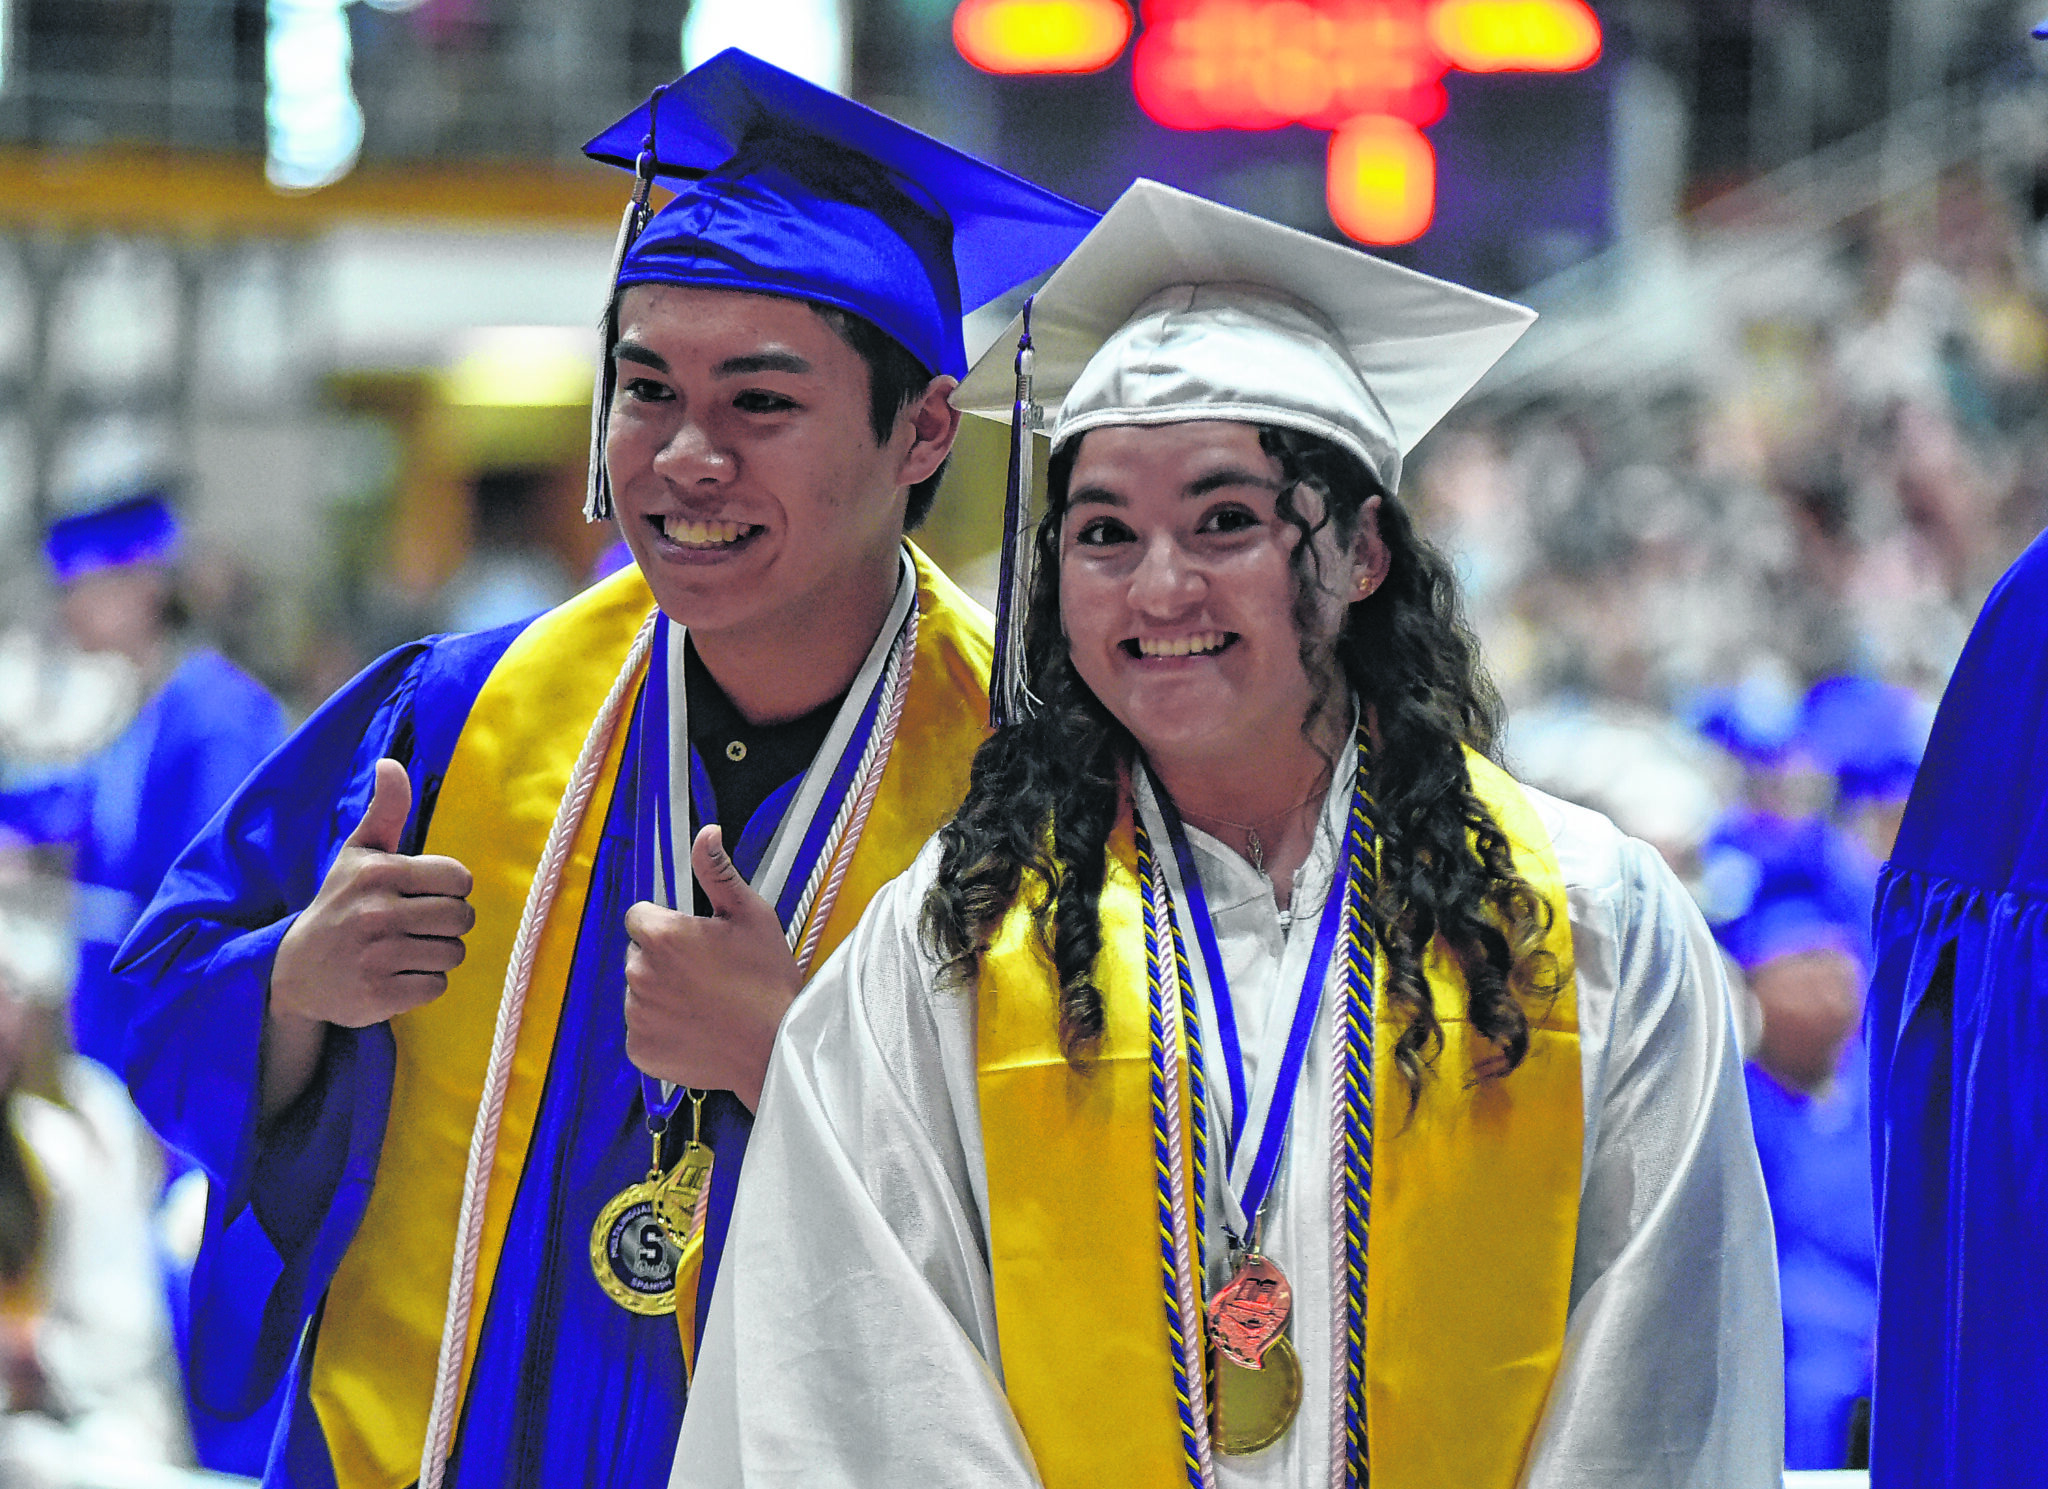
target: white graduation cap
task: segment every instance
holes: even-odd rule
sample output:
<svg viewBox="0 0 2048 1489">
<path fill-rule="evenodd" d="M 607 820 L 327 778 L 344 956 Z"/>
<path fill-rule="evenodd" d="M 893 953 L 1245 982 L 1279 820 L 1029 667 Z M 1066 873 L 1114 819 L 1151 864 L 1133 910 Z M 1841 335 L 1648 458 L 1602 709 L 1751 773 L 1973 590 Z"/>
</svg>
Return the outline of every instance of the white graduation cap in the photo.
<svg viewBox="0 0 2048 1489">
<path fill-rule="evenodd" d="M 1535 318 L 1533 311 L 1141 178 L 1124 193 L 1020 313 L 952 396 L 962 411 L 1012 422 L 1013 442 L 992 699 L 995 722 L 1015 721 L 1030 711 L 1021 676 L 1030 429 L 1049 431 L 1055 449 L 1094 427 L 1222 419 L 1280 426 L 1322 436 L 1356 453 L 1389 493 L 1398 491 L 1402 459 L 1507 350 Z"/>
</svg>

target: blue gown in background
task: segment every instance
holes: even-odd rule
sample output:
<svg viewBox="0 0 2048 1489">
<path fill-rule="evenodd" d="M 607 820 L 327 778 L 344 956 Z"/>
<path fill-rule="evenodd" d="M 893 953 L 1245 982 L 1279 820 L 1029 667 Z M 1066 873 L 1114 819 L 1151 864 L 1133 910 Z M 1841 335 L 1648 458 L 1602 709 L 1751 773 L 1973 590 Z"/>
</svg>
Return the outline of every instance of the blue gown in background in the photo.
<svg viewBox="0 0 2048 1489">
<path fill-rule="evenodd" d="M 1786 1467 L 1793 1469 L 1836 1469 L 1846 1464 L 1854 1404 L 1870 1395 L 1876 1294 L 1866 1062 L 1860 1044 L 1850 1044 L 1832 1088 L 1817 1096 L 1789 1089 L 1754 1062 L 1745 1067 L 1751 1118 L 1774 1224 L 1785 1329 Z"/>
<path fill-rule="evenodd" d="M 67 768 L 16 777 L 0 795 L 0 824 L 39 844 L 69 844 L 74 850 L 74 925 L 78 965 L 70 1008 L 77 1050 L 108 1067 L 117 1067 L 135 998 L 110 971 L 115 952 L 154 894 L 175 858 L 286 734 L 284 711 L 263 686 L 215 651 L 197 650 L 187 654 L 124 730 L 100 752 Z M 196 1459 L 206 1468 L 248 1471 L 260 1465 L 269 1432 L 260 1414 L 240 1422 L 222 1421 L 188 1400 Z M 168 1300 L 181 1365 L 189 1355 L 189 1297 L 182 1259 L 165 1257 Z"/>
<path fill-rule="evenodd" d="M 108 1067 L 116 1066 L 130 1009 L 128 997 L 109 970 L 114 953 L 154 894 L 172 862 L 286 732 L 284 711 L 262 685 L 215 651 L 189 652 L 126 728 L 97 754 L 67 767 L 13 777 L 0 792 L 0 825 L 37 844 L 67 844 L 73 848 L 78 971 L 71 1002 L 76 1050 Z"/>
<path fill-rule="evenodd" d="M 1874 924 L 1877 956 L 1868 1019 L 1880 1302 L 1872 1439 L 1872 1489 L 1972 1489 L 2046 1483 L 2048 1476 L 2048 1164 L 2048 534 L 2041 536 L 1991 592 L 1950 681 L 1880 889 Z"/>
</svg>

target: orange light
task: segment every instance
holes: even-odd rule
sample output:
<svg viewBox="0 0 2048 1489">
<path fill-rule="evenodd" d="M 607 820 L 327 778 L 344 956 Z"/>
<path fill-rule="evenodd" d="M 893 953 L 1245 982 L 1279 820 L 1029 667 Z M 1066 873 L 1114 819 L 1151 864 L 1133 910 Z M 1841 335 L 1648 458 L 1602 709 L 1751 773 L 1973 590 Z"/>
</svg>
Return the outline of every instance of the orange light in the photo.
<svg viewBox="0 0 2048 1489">
<path fill-rule="evenodd" d="M 1429 30 L 1436 46 L 1455 68 L 1476 73 L 1511 71 L 1566 72 L 1589 67 L 1602 53 L 1600 22 L 1582 0 L 1441 0 L 1429 14 Z"/>
<path fill-rule="evenodd" d="M 975 67 L 994 74 L 1074 74 L 1098 71 L 1116 61 L 1132 30 L 1132 15 L 1124 0 L 965 0 L 954 12 L 953 35 L 960 54 Z"/>
<path fill-rule="evenodd" d="M 1152 119 L 1173 128 L 1272 128 L 1295 123 L 1329 129 L 1361 114 L 1390 115 L 1421 125 L 1441 118 L 1446 100 L 1440 80 L 1449 65 L 1429 37 L 1422 0 L 1145 0 L 1145 26 L 1133 53 L 1133 85 L 1139 104 Z"/>
<path fill-rule="evenodd" d="M 1433 221 L 1436 171 L 1434 151 L 1429 141 L 1412 122 L 1385 116 L 1364 116 L 1345 123 L 1330 140 L 1326 194 L 1334 223 L 1349 236 L 1367 244 L 1392 245 L 1413 241 L 1424 233 Z"/>
</svg>

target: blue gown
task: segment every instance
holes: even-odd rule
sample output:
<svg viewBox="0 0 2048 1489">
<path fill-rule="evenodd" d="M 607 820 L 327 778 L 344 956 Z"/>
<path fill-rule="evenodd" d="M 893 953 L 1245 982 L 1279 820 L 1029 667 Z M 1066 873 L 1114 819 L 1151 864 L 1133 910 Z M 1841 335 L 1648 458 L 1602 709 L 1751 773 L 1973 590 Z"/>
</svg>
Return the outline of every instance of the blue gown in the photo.
<svg viewBox="0 0 2048 1489">
<path fill-rule="evenodd" d="M 1817 1097 L 1786 1088 L 1754 1062 L 1745 1069 L 1752 1123 L 1773 1218 L 1785 1328 L 1786 1467 L 1793 1469 L 1837 1469 L 1846 1463 L 1853 1403 L 1870 1395 L 1876 1299 L 1867 1072 L 1862 1049 L 1853 1043 L 1844 1056 L 1834 1088 Z"/>
<path fill-rule="evenodd" d="M 2048 1021 L 2048 535 L 2041 536 L 1992 590 L 1948 686 L 1877 898 L 1875 971 L 1868 1020 L 1880 1297 L 1872 1441 L 1872 1489 L 1941 1489 L 2048 1482 L 2048 1452 L 2040 1429 L 2048 1408 Z"/>
<path fill-rule="evenodd" d="M 366 807 L 378 758 L 404 762 L 415 787 L 403 848 L 418 851 L 460 727 L 485 679 L 522 626 L 470 636 L 432 639 L 394 650 L 333 698 L 276 753 L 181 859 L 123 952 L 123 969 L 144 997 L 124 1065 L 136 1102 L 164 1136 L 205 1167 L 213 1184 L 192 1309 L 192 1395 L 206 1410 L 230 1417 L 255 1413 L 274 1390 L 289 1398 L 263 1481 L 306 1489 L 334 1484 L 333 1466 L 307 1391 L 322 1298 L 369 1200 L 391 1094 L 394 1050 L 388 1027 L 331 1031 L 314 1084 L 288 1112 L 259 1127 L 256 1076 L 270 965 L 295 907 L 308 903 Z M 543 1096 L 482 1331 L 448 1477 L 452 1487 L 665 1483 L 685 1401 L 684 1365 L 674 1317 L 627 1314 L 598 1289 L 587 1256 L 590 1223 L 612 1194 L 645 1176 L 649 1156 L 639 1076 L 626 1059 L 623 1017 L 624 912 L 641 889 L 629 768 L 608 809 Z M 717 1150 L 712 1216 L 721 1223 L 752 1118 L 728 1092 L 706 1101 L 707 1137 Z M 793 793 L 784 788 L 764 802 L 733 855 L 745 872 Z M 708 1231 L 700 1299 L 709 1298 L 723 1223 Z M 626 748 L 629 767 L 641 747 L 638 705 Z"/>
<path fill-rule="evenodd" d="M 38 844 L 66 844 L 73 847 L 78 971 L 71 1004 L 76 1050 L 110 1067 L 117 1063 L 130 1010 L 127 996 L 109 970 L 114 954 L 176 857 L 286 732 L 283 709 L 262 685 L 215 651 L 195 650 L 184 657 L 160 689 L 116 738 L 94 755 L 69 767 L 17 776 L 0 793 L 0 825 Z"/>
</svg>

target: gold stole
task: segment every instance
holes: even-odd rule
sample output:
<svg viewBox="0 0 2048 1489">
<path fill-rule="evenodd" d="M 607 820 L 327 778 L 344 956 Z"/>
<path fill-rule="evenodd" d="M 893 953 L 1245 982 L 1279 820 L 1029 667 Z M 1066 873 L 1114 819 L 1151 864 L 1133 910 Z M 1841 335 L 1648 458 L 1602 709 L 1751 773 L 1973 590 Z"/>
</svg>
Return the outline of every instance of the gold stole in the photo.
<svg viewBox="0 0 2048 1489">
<path fill-rule="evenodd" d="M 630 567 L 532 623 L 502 656 L 475 700 L 449 763 L 424 851 L 457 857 L 473 871 L 476 926 L 466 939 L 467 955 L 442 997 L 393 1021 L 397 1059 L 383 1148 L 365 1215 L 329 1289 L 309 1388 L 341 1489 L 397 1489 L 417 1479 L 447 1300 L 465 1165 L 510 953 L 533 874 L 581 744 L 654 601 L 638 569 Z M 989 616 L 914 547 L 920 626 L 900 729 L 856 853 L 821 938 L 819 960 L 850 932 L 874 892 L 904 869 L 964 795 L 973 751 L 986 734 Z M 483 1242 L 462 1372 L 465 1390 L 553 1051 L 561 1005 L 626 731 L 616 733 L 543 933 L 515 1057 L 485 1204 Z M 680 1288 L 679 1328 L 689 1339 L 695 1302 L 692 1269 Z"/>
<path fill-rule="evenodd" d="M 1438 943 L 1425 965 L 1446 1045 L 1411 1122 L 1392 1050 L 1404 1021 L 1382 1009 L 1373 1036 L 1377 1107 L 1368 1251 L 1367 1412 L 1374 1489 L 1511 1489 L 1518 1479 L 1561 1353 L 1575 1246 L 1583 1123 L 1572 946 L 1565 892 L 1547 834 L 1517 784 L 1480 756 L 1467 755 L 1475 791 L 1511 842 L 1516 868 L 1551 908 L 1547 948 L 1557 959 L 1562 989 L 1532 1030 L 1530 1056 L 1509 1078 L 1472 1085 L 1468 1075 L 1491 1049 L 1470 1030 L 1463 973 Z M 1185 1482 L 1164 1306 L 1150 1093 L 1147 975 L 1133 833 L 1127 819 L 1111 839 L 1097 977 L 1106 999 L 1106 1032 L 1098 1054 L 1076 1071 L 1058 1046 L 1057 982 L 1022 903 L 1009 914 L 985 959 L 978 991 L 979 1085 L 991 1222 L 990 1250 L 1005 1389 L 1047 1489 Z M 1304 1361 L 1310 1389 L 1327 1389 L 1328 1370 Z"/>
</svg>

